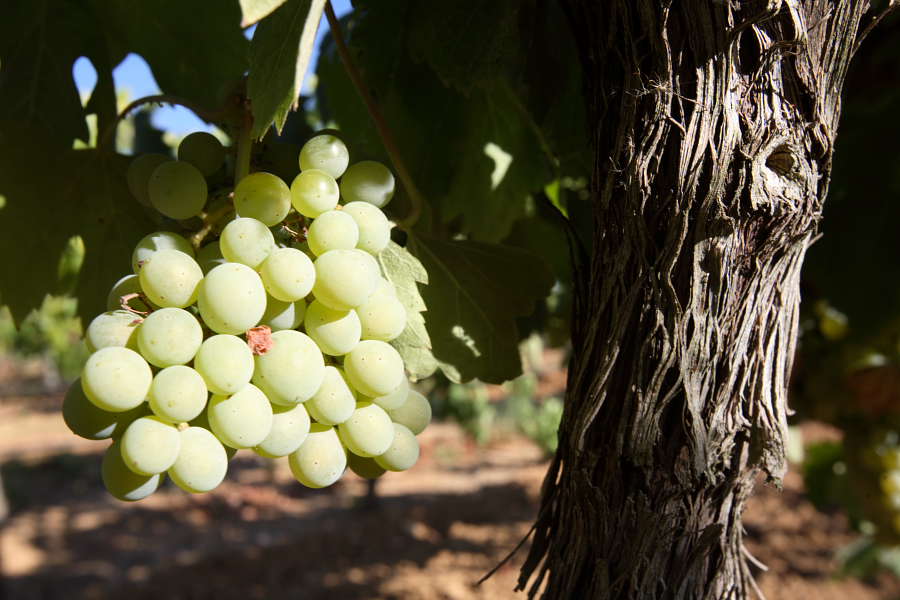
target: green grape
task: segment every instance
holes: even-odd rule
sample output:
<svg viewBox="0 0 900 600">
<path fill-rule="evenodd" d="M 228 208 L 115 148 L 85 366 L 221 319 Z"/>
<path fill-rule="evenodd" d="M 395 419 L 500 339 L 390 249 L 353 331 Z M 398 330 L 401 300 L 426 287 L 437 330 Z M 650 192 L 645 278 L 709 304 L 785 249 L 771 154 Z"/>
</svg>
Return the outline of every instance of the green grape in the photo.
<svg viewBox="0 0 900 600">
<path fill-rule="evenodd" d="M 247 217 L 233 219 L 223 230 L 220 239 L 220 248 L 223 255 L 230 262 L 243 264 L 255 269 L 261 264 L 276 247 L 273 235 L 266 225 L 259 220 Z"/>
<path fill-rule="evenodd" d="M 299 155 L 299 165 L 301 170 L 319 169 L 336 179 L 340 177 L 346 169 L 349 162 L 349 153 L 346 146 L 340 138 L 329 134 L 321 134 L 313 137 L 304 144 Z"/>
<path fill-rule="evenodd" d="M 177 428 L 155 416 L 146 416 L 137 419 L 130 424 L 121 438 L 121 453 L 126 466 L 135 473 L 147 476 L 162 473 L 172 466 L 176 459 L 180 448 L 180 436 Z"/>
<path fill-rule="evenodd" d="M 394 435 L 391 445 L 388 450 L 375 458 L 376 463 L 383 468 L 390 471 L 404 471 L 409 469 L 417 462 L 420 452 L 419 444 L 415 436 L 410 429 L 401 424 L 393 423 Z"/>
<path fill-rule="evenodd" d="M 307 239 L 310 249 L 317 257 L 330 250 L 349 250 L 355 248 L 359 239 L 359 230 L 355 220 L 349 215 L 340 210 L 332 210 L 321 213 L 308 228 Z"/>
<path fill-rule="evenodd" d="M 255 356 L 256 367 L 252 381 L 264 389 L 270 400 L 277 404 L 288 405 L 304 402 L 315 394 L 322 382 L 324 375 L 324 359 L 320 350 L 312 339 L 305 334 L 292 330 L 275 331 L 271 336 L 273 345 L 265 354 Z"/>
<path fill-rule="evenodd" d="M 349 451 L 347 458 L 348 466 L 357 476 L 366 479 L 376 479 L 382 476 L 387 471 L 376 462 L 374 458 L 358 456 Z"/>
<path fill-rule="evenodd" d="M 335 483 L 341 476 L 346 468 L 347 460 L 347 455 L 334 428 L 313 422 L 310 427 L 309 433 L 299 448 L 289 455 L 289 465 L 293 475 L 302 484 L 311 488 L 323 488 Z"/>
<path fill-rule="evenodd" d="M 112 346 L 134 347 L 134 334 L 138 329 L 141 320 L 134 314 L 124 310 L 116 310 L 100 314 L 92 320 L 85 332 L 85 342 L 89 351 L 94 352 L 99 349 Z"/>
<path fill-rule="evenodd" d="M 198 169 L 202 175 L 207 176 L 212 175 L 223 165 L 225 157 L 225 150 L 221 143 L 216 137 L 209 133 L 201 131 L 197 131 L 186 136 L 178 146 L 177 155 L 179 160 L 189 163 Z"/>
<path fill-rule="evenodd" d="M 213 241 L 200 248 L 197 252 L 196 256 L 196 260 L 201 269 L 204 274 L 208 273 L 214 267 L 227 262 L 221 252 L 219 241 Z"/>
<path fill-rule="evenodd" d="M 400 386 L 394 391 L 386 395 L 372 398 L 370 400 L 384 409 L 388 411 L 396 409 L 403 405 L 407 400 L 410 390 L 408 380 L 404 377 Z"/>
<path fill-rule="evenodd" d="M 260 322 L 261 325 L 269 326 L 272 331 L 295 329 L 301 324 L 305 315 L 306 307 L 306 302 L 302 299 L 295 302 L 283 302 L 268 295 L 267 299 L 266 310 Z"/>
<path fill-rule="evenodd" d="M 204 323 L 213 331 L 224 334 L 241 334 L 258 324 L 266 309 L 266 293 L 259 275 L 252 269 L 240 263 L 227 263 L 213 268 L 206 276 L 201 284 L 198 296 L 198 307 Z"/>
<path fill-rule="evenodd" d="M 388 450 L 394 437 L 394 429 L 389 415 L 379 406 L 370 402 L 358 402 L 355 410 L 349 419 L 337 426 L 342 443 L 353 453 L 365 457 L 372 457 L 377 456 Z"/>
<path fill-rule="evenodd" d="M 392 226 L 385 215 L 378 207 L 366 202 L 350 202 L 343 207 L 343 211 L 355 220 L 359 230 L 358 248 L 371 254 L 376 255 L 386 248 L 390 240 L 390 231 Z"/>
<path fill-rule="evenodd" d="M 117 440 L 107 449 L 102 460 L 101 471 L 102 480 L 109 493 L 115 498 L 125 501 L 135 501 L 143 499 L 155 492 L 160 486 L 164 479 L 164 475 L 156 474 L 149 476 L 140 475 L 130 470 L 123 460 L 121 450 L 121 441 Z"/>
<path fill-rule="evenodd" d="M 174 249 L 164 249 L 157 252 L 142 266 L 139 276 L 141 287 L 151 302 L 158 306 L 165 307 L 184 308 L 194 303 L 197 298 L 199 284 L 203 278 L 203 273 L 199 266 L 191 256 Z"/>
<path fill-rule="evenodd" d="M 141 405 L 129 411 L 114 413 L 100 409 L 88 400 L 83 391 L 80 378 L 74 381 L 69 387 L 63 403 L 62 412 L 65 423 L 73 433 L 83 438 L 91 440 L 99 440 L 120 436 L 131 422 L 137 418 L 146 414 L 146 405 Z"/>
<path fill-rule="evenodd" d="M 264 393 L 254 385 L 249 384 L 231 396 L 215 395 L 210 399 L 208 407 L 208 418 L 212 431 L 223 444 L 239 449 L 250 448 L 259 444 L 266 438 L 272 429 L 273 417 L 272 406 Z"/>
<path fill-rule="evenodd" d="M 159 231 L 147 235 L 138 242 L 132 254 L 132 269 L 135 274 L 139 274 L 142 266 L 147 263 L 152 256 L 158 251 L 166 249 L 178 250 L 194 258 L 194 250 L 191 244 L 183 237 L 175 233 L 164 231 Z"/>
<path fill-rule="evenodd" d="M 164 308 L 153 312 L 145 318 L 138 330 L 137 337 L 138 346 L 143 357 L 154 366 L 162 368 L 186 364 L 194 358 L 203 340 L 203 333 L 201 325 L 191 313 L 179 308 Z"/>
<path fill-rule="evenodd" d="M 275 458 L 286 456 L 296 451 L 306 438 L 310 428 L 310 418 L 303 404 L 298 404 L 293 406 L 273 406 L 273 421 L 270 433 L 262 442 L 253 448 L 254 452 L 264 457 Z"/>
<path fill-rule="evenodd" d="M 315 262 L 316 276 L 313 293 L 318 301 L 335 310 L 349 310 L 364 304 L 378 287 L 380 276 L 378 264 L 372 256 L 360 250 L 331 250 L 318 257 Z"/>
<path fill-rule="evenodd" d="M 130 163 L 126 173 L 126 179 L 129 190 L 139 203 L 147 207 L 151 207 L 148 190 L 149 180 L 154 170 L 160 165 L 165 162 L 169 162 L 171 159 L 163 154 L 143 154 L 134 158 Z"/>
<path fill-rule="evenodd" d="M 888 470 L 881 476 L 881 488 L 887 495 L 900 494 L 900 470 Z"/>
<path fill-rule="evenodd" d="M 359 318 L 354 310 L 344 311 L 334 310 L 315 300 L 308 306 L 304 320 L 304 326 L 307 333 L 315 342 L 324 354 L 335 356 L 341 356 L 352 350 L 360 342 L 361 327 Z"/>
<path fill-rule="evenodd" d="M 173 423 L 179 423 L 191 421 L 204 411 L 207 401 L 207 386 L 200 374 L 192 368 L 182 365 L 175 365 L 163 369 L 156 374 L 151 384 L 149 395 L 149 405 L 154 414 L 165 421 Z"/>
<path fill-rule="evenodd" d="M 196 427 L 204 429 L 212 433 L 212 428 L 209 422 L 208 415 L 208 411 L 204 410 L 200 415 L 189 423 L 190 427 Z M 228 460 L 230 460 L 238 451 L 237 449 L 223 444 L 216 437 L 216 439 L 224 449 Z M 214 434 L 211 435 L 215 438 Z"/>
<path fill-rule="evenodd" d="M 121 298 L 124 296 L 142 292 L 138 275 L 132 274 L 123 277 L 116 282 L 110 291 L 107 298 L 107 311 L 119 310 L 121 307 Z M 148 312 L 151 307 L 143 300 L 135 299 L 130 299 L 128 305 L 139 311 Z"/>
<path fill-rule="evenodd" d="M 275 175 L 263 172 L 256 172 L 243 178 L 234 190 L 234 203 L 237 214 L 241 217 L 248 217 L 256 219 L 270 227 L 278 224 L 286 217 L 291 207 L 292 198 L 290 189 L 285 182 Z"/>
<path fill-rule="evenodd" d="M 105 347 L 92 354 L 86 361 L 81 377 L 83 391 L 90 401 L 98 408 L 112 412 L 125 412 L 138 406 L 145 400 L 152 381 L 152 371 L 146 361 L 135 351 L 122 347 Z"/>
<path fill-rule="evenodd" d="M 207 184 L 201 172 L 191 164 L 181 161 L 169 161 L 161 164 L 153 171 L 148 184 L 148 195 L 151 205 L 162 214 L 173 219 L 180 220 L 187 219 L 197 215 L 202 211 L 207 199 Z"/>
<path fill-rule="evenodd" d="M 259 273 L 268 294 L 284 302 L 293 302 L 301 299 L 308 295 L 312 289 L 316 275 L 315 267 L 309 257 L 301 251 L 293 248 L 278 248 L 271 252 L 259 268 Z"/>
<path fill-rule="evenodd" d="M 179 431 L 180 441 L 180 450 L 177 458 L 168 471 L 169 476 L 178 487 L 190 493 L 203 493 L 213 490 L 223 481 L 227 471 L 229 457 L 225 448 L 217 438 L 208 430 L 201 427 L 192 426 Z"/>
<path fill-rule="evenodd" d="M 380 208 L 384 207 L 392 199 L 395 188 L 395 182 L 394 177 L 390 170 L 381 163 L 374 161 L 361 161 L 349 167 L 342 177 L 340 187 L 341 195 L 346 203 L 359 201 L 366 202 Z"/>
<path fill-rule="evenodd" d="M 357 309 L 362 329 L 361 337 L 365 339 L 378 340 L 387 342 L 397 338 L 404 331 L 407 320 L 407 315 L 405 307 L 397 298 L 386 293 L 374 293 L 366 303 Z"/>
<path fill-rule="evenodd" d="M 194 359 L 194 367 L 204 380 L 209 390 L 215 394 L 225 395 L 236 393 L 250 382 L 254 368 L 254 362 L 253 355 L 247 343 L 242 339 L 233 335 L 218 334 L 206 339 L 200 347 Z"/>
<path fill-rule="evenodd" d="M 384 342 L 373 340 L 366 340 L 361 342 L 350 352 L 345 356 L 344 367 L 349 383 L 357 390 L 368 397 L 376 397 L 385 396 L 395 391 L 404 381 L 404 367 L 402 359 L 397 351 L 391 346 Z"/>
<path fill-rule="evenodd" d="M 387 411 L 394 422 L 405 426 L 409 429 L 416 435 L 420 434 L 427 426 L 431 422 L 432 412 L 431 407 L 427 399 L 420 393 L 410 388 L 408 397 L 405 403 L 398 408 Z"/>
<path fill-rule="evenodd" d="M 318 422 L 327 425 L 337 425 L 347 420 L 353 413 L 356 407 L 356 398 L 353 391 L 347 383 L 341 370 L 331 365 L 325 367 L 325 372 L 322 383 L 314 396 L 304 404 L 310 415 Z"/>
<path fill-rule="evenodd" d="M 292 205 L 300 214 L 314 219 L 324 212 L 334 209 L 337 205 L 340 197 L 339 187 L 334 177 L 321 170 L 314 169 L 301 172 L 293 181 L 290 188 Z"/>
</svg>

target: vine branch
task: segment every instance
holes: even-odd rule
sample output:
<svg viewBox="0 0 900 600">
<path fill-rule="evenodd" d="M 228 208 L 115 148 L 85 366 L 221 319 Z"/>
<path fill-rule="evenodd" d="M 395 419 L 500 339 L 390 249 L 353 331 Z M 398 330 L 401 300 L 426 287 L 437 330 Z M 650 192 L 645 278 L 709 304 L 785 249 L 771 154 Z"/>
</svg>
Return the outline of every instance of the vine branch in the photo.
<svg viewBox="0 0 900 600">
<path fill-rule="evenodd" d="M 890 0 L 887 7 L 884 8 L 880 13 L 873 17 L 867 25 L 858 36 L 853 48 L 852 54 L 855 55 L 862 43 L 872 30 L 880 24 L 882 20 L 900 6 L 900 0 Z"/>
<path fill-rule="evenodd" d="M 101 146 L 108 146 L 114 136 L 120 122 L 126 118 L 131 112 L 140 107 L 147 104 L 169 104 L 182 106 L 189 109 L 202 119 L 208 122 L 214 121 L 223 115 L 221 111 L 208 111 L 201 108 L 189 100 L 177 96 L 166 94 L 160 94 L 142 97 L 131 102 L 123 109 L 119 113 L 115 119 L 106 129 L 98 145 Z"/>
<path fill-rule="evenodd" d="M 343 36 L 339 22 L 329 0 L 325 5 L 324 9 L 339 56 L 354 86 L 361 97 L 374 124 L 402 183 L 406 190 L 410 199 L 411 207 L 410 213 L 397 224 L 405 229 L 409 229 L 417 222 L 421 215 L 424 201 L 422 197 L 402 159 L 401 154 L 393 136 L 374 98 L 366 85 L 358 68 L 353 59 Z"/>
</svg>

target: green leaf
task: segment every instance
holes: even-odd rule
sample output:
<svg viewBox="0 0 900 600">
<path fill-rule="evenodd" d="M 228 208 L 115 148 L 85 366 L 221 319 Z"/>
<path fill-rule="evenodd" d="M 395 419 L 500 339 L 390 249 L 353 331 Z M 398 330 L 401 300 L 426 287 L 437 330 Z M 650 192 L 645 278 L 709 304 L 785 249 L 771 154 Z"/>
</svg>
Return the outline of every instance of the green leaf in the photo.
<svg viewBox="0 0 900 600">
<path fill-rule="evenodd" d="M 418 284 L 428 285 L 428 274 L 420 261 L 407 250 L 391 241 L 387 248 L 379 254 L 378 259 L 385 277 L 394 285 L 399 299 L 407 311 L 407 325 L 403 333 L 396 339 L 391 342 L 403 358 L 407 370 L 416 380 L 430 376 L 437 368 L 437 362 L 432 352 L 430 339 L 422 312 L 426 310 L 426 305 L 419 291 Z"/>
<path fill-rule="evenodd" d="M 555 280 L 541 258 L 525 250 L 497 244 L 468 241 L 445 241 L 418 235 L 410 236 L 408 248 L 421 262 L 428 274 L 429 284 L 422 289 L 422 296 L 428 308 L 426 324 L 440 368 L 451 380 L 459 382 L 477 378 L 483 381 L 500 383 L 518 376 L 522 371 L 518 347 L 519 336 L 515 318 L 533 313 L 536 302 L 548 294 Z"/>
<path fill-rule="evenodd" d="M 250 70 L 248 89 L 254 118 L 253 135 L 256 139 L 261 138 L 273 123 L 280 133 L 291 108 L 296 109 L 298 98 L 311 57 L 317 30 L 326 0 L 289 0 L 259 23 L 250 47 Z"/>
<path fill-rule="evenodd" d="M 259 21 L 271 13 L 285 2 L 285 0 L 239 0 L 242 13 L 241 27 L 247 27 Z"/>
<path fill-rule="evenodd" d="M 248 43 L 240 27 L 241 10 L 237 0 L 155 0 L 151 2 L 134 2 L 130 0 L 94 0 L 109 35 L 122 51 L 136 52 L 146 59 L 160 88 L 165 93 L 184 97 L 207 109 L 214 110 L 223 106 L 228 95 L 234 92 L 248 66 L 247 57 Z"/>
<path fill-rule="evenodd" d="M 134 244 L 153 228 L 153 224 L 129 194 L 125 180 L 128 158 L 95 150 L 72 150 L 40 160 L 34 152 L 25 151 L 19 156 L 7 149 L 0 158 L 0 191 L 8 200 L 0 212 L 0 252 L 7 262 L 0 275 L 0 296 L 18 322 L 32 309 L 39 306 L 45 294 L 57 288 L 61 260 L 73 236 L 80 236 L 84 246 L 83 264 L 76 288 L 80 315 L 86 320 L 104 310 L 107 293 L 117 279 L 130 272 L 130 257 Z M 8 140 L 0 138 L 2 148 L 13 149 Z"/>
</svg>

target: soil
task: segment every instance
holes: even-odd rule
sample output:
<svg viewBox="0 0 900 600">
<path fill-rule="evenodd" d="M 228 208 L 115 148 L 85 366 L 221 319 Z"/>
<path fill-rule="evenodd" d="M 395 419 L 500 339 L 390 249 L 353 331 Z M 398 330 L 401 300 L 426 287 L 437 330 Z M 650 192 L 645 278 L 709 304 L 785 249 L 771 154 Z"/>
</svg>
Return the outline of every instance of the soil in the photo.
<svg viewBox="0 0 900 600">
<path fill-rule="evenodd" d="M 146 500 L 133 504 L 116 501 L 103 491 L 98 470 L 106 443 L 81 440 L 69 433 L 60 416 L 61 395 L 11 396 L 0 372 L 0 462 L 10 510 L 0 538 L 4 597 L 18 600 L 45 599 L 343 599 L 451 600 L 525 598 L 513 592 L 524 551 L 518 553 L 480 586 L 477 581 L 500 562 L 527 534 L 535 515 L 546 459 L 529 440 L 506 433 L 482 448 L 475 445 L 453 424 L 435 423 L 420 438 L 423 450 L 419 464 L 408 473 L 388 474 L 378 481 L 376 497 L 369 496 L 366 482 L 349 473 L 336 485 L 324 490 L 308 490 L 292 479 L 285 461 L 268 461 L 242 450 L 231 462 L 229 478 L 211 494 L 192 496 L 169 484 Z M 781 491 L 761 483 L 745 514 L 748 551 L 769 569 L 757 573 L 758 584 L 768 599 L 884 599 L 900 597 L 900 580 L 884 573 L 868 581 L 835 578 L 835 552 L 857 538 L 840 512 L 819 513 L 805 497 L 801 476 L 791 471 Z M 835 435 L 822 425 L 806 424 L 803 430 L 811 437 Z"/>
</svg>

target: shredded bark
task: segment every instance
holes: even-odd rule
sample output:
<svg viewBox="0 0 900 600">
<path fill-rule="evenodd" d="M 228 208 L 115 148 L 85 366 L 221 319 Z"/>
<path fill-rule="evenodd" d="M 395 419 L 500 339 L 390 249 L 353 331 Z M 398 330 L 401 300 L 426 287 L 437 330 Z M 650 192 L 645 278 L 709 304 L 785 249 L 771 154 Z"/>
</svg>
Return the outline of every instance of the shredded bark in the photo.
<svg viewBox="0 0 900 600">
<path fill-rule="evenodd" d="M 258 326 L 248 330 L 246 334 L 247 342 L 251 350 L 254 355 L 260 355 L 264 354 L 273 347 L 274 343 L 272 339 L 272 331 L 270 327 L 266 326 Z"/>
</svg>

